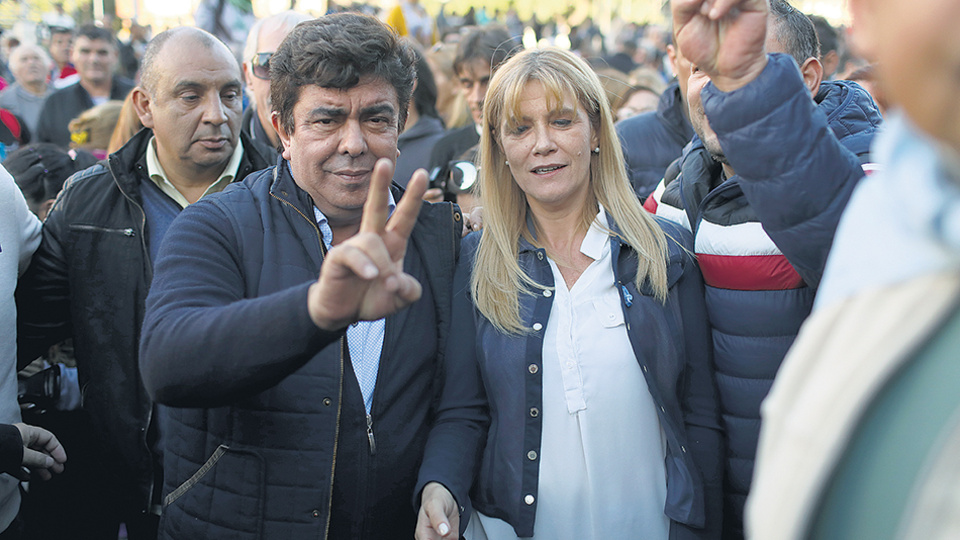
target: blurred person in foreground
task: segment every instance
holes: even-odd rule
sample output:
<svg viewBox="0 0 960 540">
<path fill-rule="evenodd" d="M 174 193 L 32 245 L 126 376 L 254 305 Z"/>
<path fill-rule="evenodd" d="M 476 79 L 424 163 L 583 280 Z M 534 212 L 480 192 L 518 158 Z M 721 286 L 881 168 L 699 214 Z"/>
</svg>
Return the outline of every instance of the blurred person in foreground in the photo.
<svg viewBox="0 0 960 540">
<path fill-rule="evenodd" d="M 464 219 L 455 205 L 422 202 L 427 179 L 421 169 L 403 190 L 391 184 L 398 140 L 417 73 L 411 47 L 378 19 L 342 12 L 299 24 L 271 57 L 273 124 L 283 143 L 283 160 L 227 190 L 186 209 L 171 226 L 158 259 L 141 340 L 141 367 L 147 391 L 167 410 L 163 423 L 165 464 L 163 538 L 319 538 L 362 540 L 412 538 L 417 515 L 409 503 L 435 403 L 441 356 L 448 329 L 452 278 Z"/>
<path fill-rule="evenodd" d="M 779 540 L 845 538 L 946 540 L 956 538 L 960 527 L 960 467 L 960 360 L 960 108 L 960 4 L 952 0 L 920 0 L 908 3 L 891 0 L 852 0 L 853 41 L 874 62 L 892 110 L 872 152 L 882 168 L 859 183 L 841 219 L 812 317 L 807 320 L 763 407 L 764 420 L 753 492 L 748 502 L 747 522 L 750 538 Z M 752 2 L 729 2 L 719 7 L 710 22 L 733 21 L 746 31 L 753 26 L 745 19 L 755 8 Z M 739 18 L 726 8 L 740 9 Z"/>
<path fill-rule="evenodd" d="M 19 397 L 23 420 L 55 433 L 63 445 L 70 450 L 70 466 L 49 482 L 31 483 L 24 496 L 21 511 L 25 539 L 71 538 L 79 529 L 85 531 L 87 537 L 94 536 L 91 521 L 95 519 L 105 501 L 101 494 L 99 473 L 93 465 L 101 459 L 89 414 L 80 407 L 81 396 L 72 340 L 66 340 L 53 346 L 40 357 L 18 371 Z M 44 221 L 67 177 L 98 162 L 94 156 L 82 150 L 64 150 L 50 143 L 35 143 L 21 147 L 3 160 L 3 166 L 14 178 L 32 212 Z M 58 519 L 50 519 L 50 510 L 56 508 Z"/>
<path fill-rule="evenodd" d="M 9 475 L 0 475 L 0 538 L 21 539 L 23 525 L 17 518 L 21 498 L 18 482 L 29 478 L 21 469 L 22 465 L 39 471 L 41 477 L 50 479 L 50 472 L 62 472 L 66 456 L 58 440 L 47 430 L 22 424 L 17 398 L 17 306 L 13 298 L 19 276 L 25 271 L 41 239 L 41 223 L 29 209 L 23 196 L 9 173 L 0 166 L 0 471 Z"/>
<path fill-rule="evenodd" d="M 279 156 L 280 140 L 271 120 L 273 109 L 271 98 L 270 60 L 283 40 L 298 23 L 309 20 L 309 16 L 292 11 L 286 11 L 257 21 L 251 28 L 246 40 L 243 52 L 243 72 L 247 90 L 253 96 L 253 101 L 244 112 L 241 128 L 261 154 L 266 157 L 270 165 L 275 165 Z"/>
<path fill-rule="evenodd" d="M 480 198 L 485 211 L 483 233 L 466 236 L 454 284 L 454 308 L 441 401 L 420 471 L 417 494 L 421 504 L 416 538 L 518 539 L 685 538 L 720 538 L 722 444 L 701 278 L 695 262 L 689 232 L 645 213 L 629 185 L 606 94 L 595 72 L 581 59 L 560 49 L 546 48 L 524 51 L 508 61 L 493 75 L 484 105 L 480 155 Z"/>
<path fill-rule="evenodd" d="M 4 89 L 0 94 L 0 107 L 4 108 L 21 118 L 31 133 L 36 135 L 40 112 L 45 98 L 53 91 L 47 80 L 52 64 L 52 60 L 45 50 L 40 46 L 31 44 L 24 44 L 19 46 L 11 53 L 9 61 L 10 68 L 15 78 L 16 82 Z"/>
<path fill-rule="evenodd" d="M 133 90 L 133 104 L 145 128 L 109 158 L 71 177 L 44 222 L 42 244 L 18 287 L 19 325 L 19 357 L 31 361 L 52 346 L 72 336 L 81 385 L 85 389 L 82 407 L 89 413 L 102 456 L 97 464 L 97 494 L 106 500 L 90 518 L 85 538 L 117 538 L 119 523 L 125 523 L 129 539 L 156 539 L 162 481 L 158 426 L 161 415 L 142 386 L 138 360 L 138 341 L 156 256 L 168 227 L 186 206 L 266 166 L 266 162 L 240 133 L 242 74 L 231 52 L 214 36 L 193 27 L 178 27 L 154 36 L 145 52 L 140 86 Z"/>
</svg>

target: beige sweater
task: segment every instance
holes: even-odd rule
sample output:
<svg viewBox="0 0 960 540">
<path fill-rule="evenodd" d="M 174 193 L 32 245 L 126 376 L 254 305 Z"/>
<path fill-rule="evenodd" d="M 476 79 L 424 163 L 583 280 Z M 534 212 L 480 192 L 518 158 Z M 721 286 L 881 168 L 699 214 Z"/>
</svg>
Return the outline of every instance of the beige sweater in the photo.
<svg viewBox="0 0 960 540">
<path fill-rule="evenodd" d="M 752 490 L 746 509 L 747 538 L 762 540 L 791 540 L 804 538 L 827 481 L 871 399 L 953 308 L 960 293 L 960 275 L 952 272 L 928 275 L 900 284 L 864 294 L 816 312 L 806 322 L 779 372 L 772 389 L 762 408 L 763 423 Z M 918 479 L 917 493 L 926 491 L 931 499 L 910 512 L 901 528 L 903 537 L 930 539 L 932 531 L 916 537 L 920 514 L 933 512 L 943 516 L 943 498 L 929 495 L 937 488 L 923 485 L 936 475 Z M 957 503 L 953 508 L 953 527 L 960 519 Z M 954 466 L 954 483 L 960 476 L 960 467 Z M 948 464 L 956 462 L 956 453 L 953 459 L 942 460 Z M 941 519 L 937 526 L 950 526 Z"/>
</svg>

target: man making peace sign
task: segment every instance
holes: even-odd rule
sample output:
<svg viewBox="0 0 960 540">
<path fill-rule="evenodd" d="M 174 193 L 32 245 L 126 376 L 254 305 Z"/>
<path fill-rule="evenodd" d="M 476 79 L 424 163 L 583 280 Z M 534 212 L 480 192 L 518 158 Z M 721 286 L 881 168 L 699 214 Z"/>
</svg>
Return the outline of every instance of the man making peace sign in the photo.
<svg viewBox="0 0 960 540">
<path fill-rule="evenodd" d="M 413 52 L 380 22 L 360 15 L 342 14 L 302 23 L 288 36 L 271 60 L 273 121 L 283 145 L 283 162 L 222 193 L 188 208 L 171 227 L 159 257 L 141 343 L 141 365 L 146 388 L 164 408 L 161 425 L 166 459 L 162 538 L 412 538 L 416 516 L 410 503 L 425 439 L 449 311 L 451 281 L 459 245 L 462 218 L 455 205 L 422 203 L 427 177 L 418 171 L 404 193 L 389 184 L 415 76 Z"/>
</svg>

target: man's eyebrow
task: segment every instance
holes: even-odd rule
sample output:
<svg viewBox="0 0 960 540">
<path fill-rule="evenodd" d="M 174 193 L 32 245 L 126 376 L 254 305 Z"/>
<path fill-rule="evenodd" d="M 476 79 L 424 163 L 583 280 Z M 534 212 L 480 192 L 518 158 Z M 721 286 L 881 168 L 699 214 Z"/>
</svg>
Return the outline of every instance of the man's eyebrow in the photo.
<svg viewBox="0 0 960 540">
<path fill-rule="evenodd" d="M 205 86 L 204 84 L 194 81 L 179 81 L 174 87 L 174 93 L 178 93 L 182 91 L 189 90 L 196 90 L 204 88 Z"/>
<path fill-rule="evenodd" d="M 360 111 L 362 116 L 373 116 L 385 114 L 392 116 L 396 114 L 395 108 L 390 103 L 383 103 L 374 105 L 364 108 Z"/>
<path fill-rule="evenodd" d="M 339 107 L 330 107 L 320 106 L 313 109 L 308 113 L 308 117 L 334 117 L 345 116 L 347 113 L 346 109 Z"/>
<path fill-rule="evenodd" d="M 177 82 L 174 88 L 174 93 L 180 92 L 186 90 L 201 90 L 206 88 L 210 85 L 204 83 L 188 80 Z M 242 84 L 238 79 L 234 79 L 221 86 L 220 89 L 226 89 L 241 88 Z"/>
</svg>

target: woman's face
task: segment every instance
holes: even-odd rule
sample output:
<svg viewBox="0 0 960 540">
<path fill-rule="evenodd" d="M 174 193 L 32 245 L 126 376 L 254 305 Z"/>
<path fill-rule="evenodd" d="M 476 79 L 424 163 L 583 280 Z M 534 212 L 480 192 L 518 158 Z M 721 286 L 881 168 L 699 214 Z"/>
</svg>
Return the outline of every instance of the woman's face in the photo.
<svg viewBox="0 0 960 540">
<path fill-rule="evenodd" d="M 533 81 L 526 85 L 520 97 L 520 118 L 510 119 L 501 123 L 499 140 L 514 179 L 526 197 L 534 213 L 545 210 L 578 209 L 585 203 L 590 181 L 591 150 L 597 147 L 598 141 L 585 110 L 578 106 L 572 93 L 565 93 L 561 102 L 552 107 L 548 107 L 547 95 L 541 83 Z"/>
</svg>

